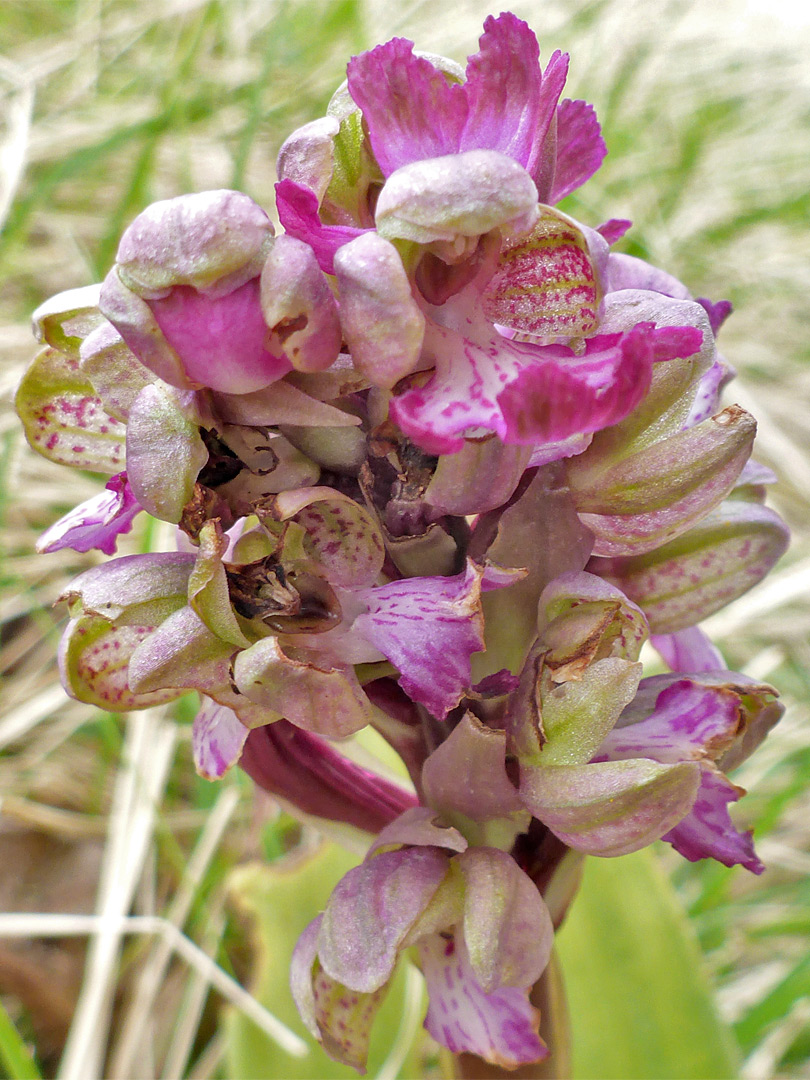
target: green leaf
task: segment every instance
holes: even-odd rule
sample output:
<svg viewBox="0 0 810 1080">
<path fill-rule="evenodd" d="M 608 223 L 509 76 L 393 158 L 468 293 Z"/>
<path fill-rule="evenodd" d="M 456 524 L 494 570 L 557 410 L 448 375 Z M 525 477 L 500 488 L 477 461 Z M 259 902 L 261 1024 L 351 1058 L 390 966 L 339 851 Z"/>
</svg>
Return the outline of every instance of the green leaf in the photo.
<svg viewBox="0 0 810 1080">
<path fill-rule="evenodd" d="M 4 1007 L 0 1001 L 0 1060 L 7 1071 L 10 1080 L 40 1080 L 41 1075 L 28 1049 Z"/>
<path fill-rule="evenodd" d="M 289 970 L 292 951 L 301 932 L 324 907 L 336 882 L 360 860 L 336 845 L 325 844 L 312 856 L 304 861 L 254 864 L 238 868 L 231 877 L 231 895 L 253 923 L 255 965 L 251 990 L 255 997 L 310 1045 L 311 1051 L 306 1058 L 294 1058 L 281 1049 L 242 1014 L 231 1011 L 224 1022 L 227 1050 L 225 1074 L 233 1080 L 308 1080 L 357 1078 L 356 1070 L 332 1061 L 309 1034 L 298 1016 L 289 988 Z M 374 1024 L 367 1075 L 376 1076 L 395 1048 L 416 1042 L 424 1009 L 421 1001 L 414 1001 L 413 979 L 401 964 Z M 391 1077 L 413 1077 L 422 1075 L 423 1070 L 412 1045 Z"/>
<path fill-rule="evenodd" d="M 652 852 L 646 849 L 617 859 L 587 859 L 581 890 L 557 938 L 571 1012 L 574 1080 L 725 1080 L 738 1074 L 737 1051 L 729 1031 L 719 1020 L 696 940 L 670 884 Z"/>
</svg>

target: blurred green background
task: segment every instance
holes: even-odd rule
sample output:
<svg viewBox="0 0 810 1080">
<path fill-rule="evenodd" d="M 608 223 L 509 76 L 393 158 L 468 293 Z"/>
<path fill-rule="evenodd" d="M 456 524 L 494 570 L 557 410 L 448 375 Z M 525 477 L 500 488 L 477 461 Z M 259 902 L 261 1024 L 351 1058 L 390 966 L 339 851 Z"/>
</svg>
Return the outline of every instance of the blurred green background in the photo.
<svg viewBox="0 0 810 1080">
<path fill-rule="evenodd" d="M 306 907 L 316 912 L 348 856 L 327 847 L 296 886 L 282 873 L 290 848 L 315 842 L 238 774 L 215 786 L 194 778 L 187 731 L 193 703 L 122 721 L 65 700 L 56 682 L 55 655 L 62 612 L 51 607 L 66 581 L 95 557 L 32 554 L 36 535 L 98 486 L 98 480 L 54 466 L 28 451 L 8 402 L 30 353 L 29 311 L 57 291 L 99 280 L 110 266 L 121 230 L 148 202 L 196 189 L 240 187 L 272 213 L 275 154 L 292 128 L 322 114 L 350 55 L 397 34 L 460 60 L 473 51 L 489 6 L 480 2 L 205 0 L 5 0 L 0 8 L 0 389 L 0 679 L 0 918 L 34 912 L 164 917 L 289 1024 L 297 1024 L 286 995 L 286 956 Z M 720 337 L 723 350 L 741 375 L 725 396 L 754 412 L 760 423 L 757 455 L 781 476 L 772 500 L 794 529 L 795 544 L 771 579 L 708 622 L 731 667 L 778 685 L 789 707 L 781 726 L 734 779 L 749 790 L 735 817 L 754 829 L 767 872 L 760 878 L 714 865 L 686 865 L 668 850 L 595 864 L 560 944 L 569 976 L 578 1078 L 804 1078 L 810 1071 L 810 613 L 810 448 L 808 444 L 810 233 L 810 29 L 743 0 L 656 2 L 649 0 L 548 0 L 511 5 L 538 33 L 543 59 L 559 47 L 573 56 L 566 95 L 587 98 L 597 109 L 610 153 L 602 169 L 564 208 L 588 224 L 629 216 L 635 227 L 618 247 L 667 268 L 699 296 L 731 299 L 737 310 Z M 146 934 L 74 936 L 41 937 L 31 921 L 25 938 L 0 937 L 0 1074 L 61 1076 L 269 1077 L 346 1075 L 315 1055 L 294 1066 L 212 981 L 207 970 Z M 434 1047 L 418 1039 L 422 987 L 406 971 L 384 1022 L 371 1076 L 442 1076 L 447 1067 Z M 167 543 L 160 527 L 133 534 L 125 551 Z"/>
</svg>

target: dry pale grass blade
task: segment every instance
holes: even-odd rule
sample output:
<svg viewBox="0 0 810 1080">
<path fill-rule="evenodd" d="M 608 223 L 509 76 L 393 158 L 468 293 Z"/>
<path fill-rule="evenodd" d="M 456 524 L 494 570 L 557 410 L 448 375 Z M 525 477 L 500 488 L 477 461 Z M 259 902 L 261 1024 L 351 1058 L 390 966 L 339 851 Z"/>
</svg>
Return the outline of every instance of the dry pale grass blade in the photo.
<svg viewBox="0 0 810 1080">
<path fill-rule="evenodd" d="M 770 1080 L 778 1074 L 779 1063 L 794 1041 L 810 1028 L 810 999 L 804 998 L 796 1001 L 784 1021 L 767 1036 L 756 1050 L 743 1063 L 740 1073 L 740 1080 Z"/>
<path fill-rule="evenodd" d="M 201 972 L 193 971 L 189 979 L 175 1019 L 173 1034 L 166 1054 L 161 1076 L 162 1080 L 171 1080 L 185 1075 L 210 989 L 210 982 Z M 201 947 L 206 954 L 213 957 L 221 943 L 227 922 L 223 909 L 224 904 L 221 900 L 217 909 L 210 913 L 207 926 L 202 938 Z M 219 1047 L 224 1049 L 220 1040 Z"/>
<path fill-rule="evenodd" d="M 176 953 L 232 1004 L 243 1012 L 289 1054 L 302 1057 L 309 1051 L 306 1044 L 262 1006 L 197 945 L 162 918 L 150 916 L 119 916 L 24 913 L 0 914 L 0 937 L 34 938 L 86 936 L 112 932 L 119 937 L 129 934 L 150 935 L 164 935 Z M 85 1072 L 82 1080 L 89 1080 L 91 1073 Z"/>
<path fill-rule="evenodd" d="M 110 1072 L 119 1080 L 136 1079 L 141 1066 L 139 1058 L 145 1028 L 171 957 L 171 947 L 165 938 L 155 945 L 143 965 L 137 978 L 135 991 L 110 1061 Z M 189 858 L 181 884 L 165 914 L 166 920 L 179 929 L 184 925 L 202 878 L 217 850 L 239 802 L 239 792 L 231 786 L 222 791 Z"/>
<path fill-rule="evenodd" d="M 5 220 L 23 174 L 26 161 L 34 102 L 34 85 L 13 63 L 0 57 L 0 117 L 4 118 L 4 130 L 0 129 L 0 230 Z"/>
<path fill-rule="evenodd" d="M 61 684 L 48 686 L 34 697 L 6 713 L 0 720 L 0 750 L 22 738 L 46 717 L 52 715 L 57 709 L 65 704 L 65 694 Z"/>
<path fill-rule="evenodd" d="M 161 796 L 170 765 L 176 737 L 174 726 L 164 720 L 164 710 L 148 710 L 127 716 L 126 740 L 111 811 L 108 839 L 99 885 L 98 912 L 101 924 L 91 941 L 83 985 L 59 1071 L 60 1080 L 91 1080 L 102 1075 L 108 1028 L 115 988 L 116 966 L 121 944 L 121 933 L 116 924 L 129 910 L 142 869 L 154 825 L 155 807 Z"/>
</svg>

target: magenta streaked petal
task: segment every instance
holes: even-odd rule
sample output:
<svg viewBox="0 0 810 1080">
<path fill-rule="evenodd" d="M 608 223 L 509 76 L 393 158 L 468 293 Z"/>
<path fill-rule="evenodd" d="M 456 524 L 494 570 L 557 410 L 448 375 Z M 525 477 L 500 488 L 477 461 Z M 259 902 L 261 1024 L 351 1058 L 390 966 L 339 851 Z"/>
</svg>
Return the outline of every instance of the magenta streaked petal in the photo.
<svg viewBox="0 0 810 1080">
<path fill-rule="evenodd" d="M 527 990 L 509 986 L 501 987 L 491 994 L 485 992 L 473 973 L 463 936 L 459 931 L 453 939 L 437 934 L 424 939 L 419 946 L 420 964 L 427 983 L 429 1003 L 425 1026 L 434 1039 L 453 1053 L 471 1052 L 494 1064 L 508 1068 L 544 1059 L 548 1051 L 538 1034 L 540 1014 L 529 1002 Z"/>
<path fill-rule="evenodd" d="M 469 561 L 466 570 L 454 577 L 410 578 L 365 591 L 363 598 L 368 606 L 368 612 L 355 619 L 354 627 L 399 669 L 401 686 L 412 699 L 425 706 L 439 719 L 456 706 L 471 682 L 470 656 L 484 647 L 483 624 L 480 602 L 482 570 Z"/>
<path fill-rule="evenodd" d="M 576 356 L 563 346 L 550 346 L 537 350 L 537 363 L 525 366 L 497 397 L 503 416 L 504 438 L 506 442 L 530 444 L 566 439 L 577 433 L 598 431 L 625 418 L 643 398 L 650 384 L 653 363 L 679 356 L 690 356 L 700 348 L 702 333 L 692 327 L 665 327 L 654 329 L 650 323 L 640 323 L 626 334 L 594 337 L 587 341 L 584 355 Z"/>
<path fill-rule="evenodd" d="M 663 763 L 720 757 L 733 742 L 742 719 L 739 696 L 727 688 L 706 686 L 685 678 L 670 685 L 660 693 L 652 713 L 644 720 L 616 728 L 605 738 L 594 759 L 600 761 L 634 758 L 649 758 Z"/>
<path fill-rule="evenodd" d="M 741 832 L 736 829 L 728 812 L 728 804 L 738 799 L 743 792 L 722 774 L 707 766 L 703 771 L 696 801 L 690 813 L 674 828 L 662 837 L 689 861 L 712 858 L 727 866 L 741 865 L 754 874 L 761 874 L 766 869 L 755 853 L 751 832 Z"/>
<path fill-rule="evenodd" d="M 547 202 L 556 203 L 581 186 L 598 170 L 607 152 L 594 108 L 584 101 L 565 99 L 557 107 L 557 155 L 554 183 Z"/>
<path fill-rule="evenodd" d="M 422 159 L 437 157 L 457 152 L 468 113 L 467 97 L 463 86 L 450 84 L 443 73 L 426 58 L 414 56 L 412 41 L 396 38 L 350 60 L 347 70 L 349 93 L 362 111 L 376 159 L 386 177 L 405 164 Z"/>
<path fill-rule="evenodd" d="M 219 779 L 238 761 L 249 732 L 232 710 L 218 704 L 209 698 L 203 698 L 203 703 L 195 717 L 192 730 L 192 747 L 195 766 L 199 775 L 211 780 Z"/>
<path fill-rule="evenodd" d="M 721 653 L 699 626 L 692 626 L 671 634 L 659 635 L 651 635 L 651 643 L 673 672 L 695 673 L 724 670 L 727 666 Z"/>
<path fill-rule="evenodd" d="M 164 298 L 147 302 L 166 340 L 182 361 L 188 377 L 197 384 L 222 392 L 240 394 L 258 390 L 277 380 L 292 369 L 285 356 L 274 356 L 264 345 L 270 333 L 262 312 L 259 280 L 257 276 L 226 295 L 212 298 L 188 286 L 177 286 Z"/>
<path fill-rule="evenodd" d="M 248 735 L 239 765 L 260 787 L 306 814 L 348 824 L 372 834 L 378 833 L 404 814 L 412 812 L 416 797 L 399 785 L 359 765 L 343 755 L 338 747 L 325 738 L 303 730 L 284 719 L 253 729 Z"/>
<path fill-rule="evenodd" d="M 493 429 L 505 443 L 529 445 L 560 441 L 604 428 L 624 418 L 642 399 L 650 383 L 653 362 L 691 354 L 700 346 L 701 332 L 691 327 L 663 327 L 655 330 L 651 323 L 640 323 L 626 334 L 604 335 L 589 339 L 581 357 L 565 346 L 542 346 L 506 340 L 480 318 L 467 324 L 467 337 L 454 329 L 428 322 L 424 350 L 436 360 L 436 372 L 425 385 L 411 388 L 391 401 L 390 415 L 415 442 L 430 453 L 453 453 L 463 448 L 463 435 L 475 437 Z"/>
<path fill-rule="evenodd" d="M 469 58 L 463 90 L 467 103 L 467 116 L 458 146 L 459 150 L 486 148 L 496 150 L 514 159 L 534 177 L 540 166 L 544 145 L 567 74 L 568 58 L 557 52 L 552 55 L 545 73 L 541 72 L 537 39 L 528 25 L 509 11 L 497 17 L 489 16 L 484 24 L 484 32 L 479 41 L 479 53 Z"/>
<path fill-rule="evenodd" d="M 729 368 L 726 362 L 718 355 L 711 367 L 701 377 L 695 390 L 695 395 L 688 415 L 684 423 L 685 428 L 693 427 L 710 417 L 719 410 L 720 391 L 728 380 L 729 374 Z"/>
<path fill-rule="evenodd" d="M 54 524 L 39 539 L 35 548 L 41 553 L 58 551 L 69 548 L 82 553 L 96 548 L 109 556 L 115 553 L 118 536 L 131 530 L 134 517 L 142 509 L 129 488 L 125 473 L 120 473 L 110 479 L 103 491 L 76 507 Z"/>
<path fill-rule="evenodd" d="M 377 854 L 346 874 L 334 889 L 324 914 L 318 937 L 318 955 L 323 968 L 330 977 L 357 992 L 370 993 L 382 987 L 390 978 L 406 936 L 427 907 L 449 870 L 449 856 L 434 847 L 414 847 Z"/>
<path fill-rule="evenodd" d="M 374 230 L 336 225 L 324 225 L 320 222 L 318 197 L 311 189 L 289 179 L 285 179 L 276 184 L 276 200 L 279 218 L 287 234 L 308 244 L 312 249 L 322 271 L 329 274 L 334 273 L 333 259 L 339 248 L 362 234 Z"/>
<path fill-rule="evenodd" d="M 601 351 L 582 357 L 571 356 L 567 363 L 551 362 L 526 367 L 497 397 L 504 419 L 506 442 L 528 444 L 565 439 L 576 433 L 596 431 L 620 421 L 642 400 L 650 384 L 652 358 L 644 340 L 628 336 L 623 341 L 594 338 L 588 344 L 594 346 L 600 341 L 606 342 Z"/>
</svg>

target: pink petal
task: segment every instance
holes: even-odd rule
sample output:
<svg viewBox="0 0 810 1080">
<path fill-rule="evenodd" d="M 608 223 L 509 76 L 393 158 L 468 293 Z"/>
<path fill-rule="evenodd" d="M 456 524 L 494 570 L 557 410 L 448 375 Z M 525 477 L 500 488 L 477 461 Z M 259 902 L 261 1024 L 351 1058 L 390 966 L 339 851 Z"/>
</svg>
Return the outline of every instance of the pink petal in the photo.
<svg viewBox="0 0 810 1080">
<path fill-rule="evenodd" d="M 550 357 L 548 362 L 526 367 L 498 396 L 505 427 L 505 442 L 530 444 L 567 439 L 576 434 L 596 431 L 618 422 L 628 415 L 644 397 L 650 384 L 653 357 L 646 333 L 633 331 L 619 339 L 613 335 L 589 339 L 584 356 L 578 357 L 563 347 L 548 347 L 541 355 Z"/>
<path fill-rule="evenodd" d="M 194 720 L 192 731 L 192 746 L 195 765 L 198 773 L 205 778 L 212 780 L 219 779 L 238 761 L 249 732 L 233 711 L 220 705 L 208 698 L 204 698 L 203 703 Z"/>
<path fill-rule="evenodd" d="M 544 1059 L 548 1052 L 538 1033 L 540 1014 L 529 1002 L 527 990 L 514 987 L 501 987 L 490 994 L 485 993 L 472 970 L 463 936 L 458 932 L 455 938 L 437 934 L 423 940 L 419 945 L 420 962 L 427 984 L 429 1003 L 425 1026 L 434 1039 L 453 1053 L 470 1052 L 493 1064 L 508 1068 Z"/>
<path fill-rule="evenodd" d="M 557 106 L 557 156 L 554 182 L 548 202 L 555 204 L 585 183 L 599 168 L 607 152 L 595 111 L 591 105 L 583 101 L 565 99 Z"/>
<path fill-rule="evenodd" d="M 616 219 L 612 218 L 597 227 L 596 231 L 600 233 L 610 246 L 622 238 L 632 226 L 632 221 L 627 219 Z"/>
<path fill-rule="evenodd" d="M 377 854 L 346 874 L 334 889 L 324 914 L 318 937 L 318 951 L 320 962 L 328 975 L 354 991 L 369 993 L 381 988 L 391 976 L 406 936 L 427 907 L 449 870 L 449 856 L 433 847 L 414 847 Z"/>
<path fill-rule="evenodd" d="M 37 551 L 41 553 L 58 551 L 67 548 L 83 553 L 97 548 L 109 556 L 115 553 L 118 536 L 131 530 L 134 518 L 142 509 L 128 485 L 125 473 L 119 473 L 106 484 L 105 490 L 76 507 L 49 528 L 37 541 Z"/>
<path fill-rule="evenodd" d="M 690 813 L 674 828 L 662 837 L 690 862 L 710 857 L 729 867 L 740 864 L 753 873 L 760 874 L 766 869 L 756 855 L 751 832 L 739 832 L 734 826 L 728 812 L 727 804 L 737 800 L 743 792 L 722 774 L 710 768 L 705 768 L 702 773 L 697 799 Z"/>
<path fill-rule="evenodd" d="M 527 24 L 508 11 L 497 18 L 490 16 L 486 20 L 478 54 L 470 58 L 467 67 L 467 80 L 463 87 L 468 107 L 468 114 L 457 149 L 487 148 L 499 151 L 515 160 L 534 176 L 540 163 L 544 145 L 567 74 L 568 58 L 556 51 L 550 59 L 545 74 L 541 72 L 537 39 Z"/>
<path fill-rule="evenodd" d="M 450 84 L 443 73 L 426 58 L 414 56 L 412 42 L 398 37 L 350 60 L 347 70 L 349 92 L 362 111 L 376 159 L 386 177 L 405 164 L 457 152 L 468 113 L 467 97 L 464 86 Z"/>
<path fill-rule="evenodd" d="M 321 223 L 319 215 L 319 202 L 316 194 L 308 188 L 289 179 L 285 179 L 276 184 L 276 201 L 280 222 L 289 235 L 308 244 L 313 250 L 321 270 L 328 274 L 334 274 L 333 262 L 335 254 L 340 247 L 364 233 L 374 231 L 347 226 L 328 226 Z"/>
<path fill-rule="evenodd" d="M 651 636 L 651 643 L 673 672 L 695 673 L 724 670 L 727 666 L 721 654 L 702 629 L 697 626 L 692 626 L 671 634 Z"/>
<path fill-rule="evenodd" d="M 695 395 L 688 415 L 683 426 L 687 428 L 695 426 L 719 411 L 720 391 L 729 378 L 729 368 L 726 362 L 718 355 L 711 367 L 701 377 L 695 389 Z"/>
<path fill-rule="evenodd" d="M 464 572 L 453 577 L 409 578 L 366 591 L 363 595 L 369 610 L 355 620 L 354 627 L 399 669 L 401 686 L 412 699 L 428 708 L 436 717 L 443 718 L 455 706 L 471 683 L 470 656 L 484 647 L 480 593 L 482 571 L 470 562 Z"/>
<path fill-rule="evenodd" d="M 630 289 L 656 292 L 672 298 L 684 300 L 692 299 L 687 287 L 671 275 L 639 258 L 621 253 L 614 253 L 609 256 L 608 271 L 609 291 L 612 292 Z"/>
<path fill-rule="evenodd" d="M 713 302 L 705 298 L 697 298 L 697 302 L 706 310 L 713 333 L 716 337 L 720 329 L 727 319 L 733 312 L 733 306 L 731 302 L 727 300 L 722 300 L 717 302 Z"/>
<path fill-rule="evenodd" d="M 659 695 L 653 711 L 646 719 L 614 729 L 603 742 L 594 760 L 603 761 L 645 757 L 664 763 L 720 756 L 733 741 L 741 720 L 740 704 L 737 695 L 727 689 L 704 686 L 688 679 L 682 679 L 669 686 Z"/>
<path fill-rule="evenodd" d="M 257 276 L 225 296 L 211 298 L 189 286 L 175 286 L 166 298 L 147 301 L 165 338 L 183 362 L 188 377 L 197 384 L 222 392 L 238 394 L 256 391 L 277 380 L 292 369 L 285 356 L 275 356 L 264 346 L 270 331 L 263 316 L 260 298 L 260 282 Z"/>
</svg>

